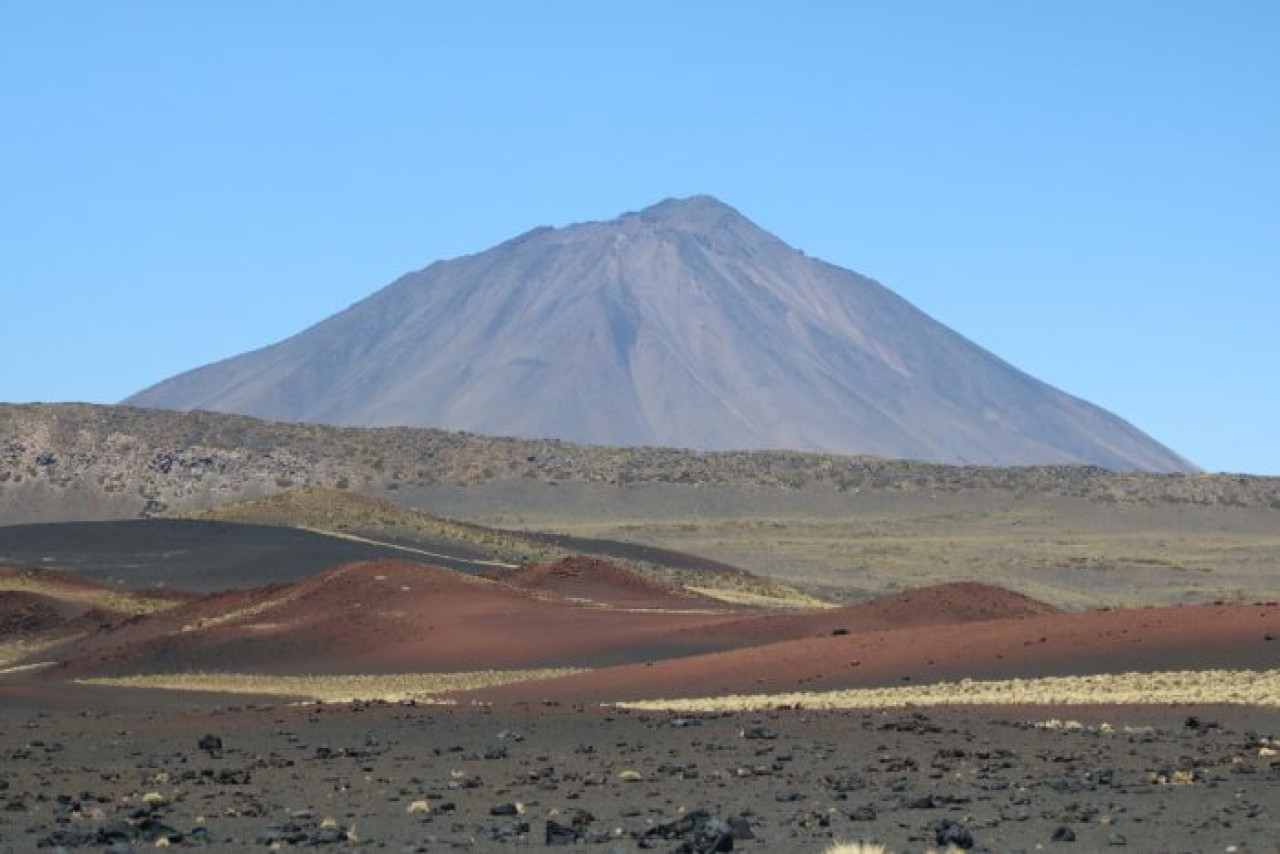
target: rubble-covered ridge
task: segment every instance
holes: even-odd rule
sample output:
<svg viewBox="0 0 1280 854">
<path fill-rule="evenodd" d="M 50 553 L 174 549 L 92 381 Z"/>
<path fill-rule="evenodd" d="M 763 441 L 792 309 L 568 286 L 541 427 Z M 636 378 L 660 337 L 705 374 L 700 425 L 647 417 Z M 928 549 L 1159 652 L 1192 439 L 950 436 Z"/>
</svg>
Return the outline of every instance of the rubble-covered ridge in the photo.
<svg viewBox="0 0 1280 854">
<path fill-rule="evenodd" d="M 974 467 L 785 451 L 698 452 L 665 448 L 612 448 L 569 444 L 560 441 L 501 438 L 423 428 L 343 428 L 306 424 L 269 422 L 247 417 L 205 412 L 176 412 L 81 404 L 0 405 L 0 511 L 24 483 L 28 489 L 50 489 L 110 506 L 114 515 L 156 515 L 171 509 L 199 509 L 223 502 L 307 485 L 360 490 L 387 490 L 443 484 L 467 486 L 505 480 L 615 484 L 666 483 L 850 492 L 877 490 L 908 493 L 958 493 L 970 490 L 1078 497 L 1100 502 L 1280 508 L 1280 478 L 1239 475 L 1169 475 L 1117 473 L 1089 466 Z"/>
</svg>

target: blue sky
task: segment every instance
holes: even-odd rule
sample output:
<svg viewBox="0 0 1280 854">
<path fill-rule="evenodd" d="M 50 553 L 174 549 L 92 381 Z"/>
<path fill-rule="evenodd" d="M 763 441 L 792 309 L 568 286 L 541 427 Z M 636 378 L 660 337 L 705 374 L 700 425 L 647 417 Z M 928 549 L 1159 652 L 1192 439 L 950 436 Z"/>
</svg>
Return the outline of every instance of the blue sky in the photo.
<svg viewBox="0 0 1280 854">
<path fill-rule="evenodd" d="M 0 12 L 0 400 L 117 400 L 173 373 L 278 340 L 437 259 L 476 251 L 537 225 L 607 218 L 667 197 L 711 192 L 804 251 L 878 279 L 939 319 L 1027 372 L 1115 411 L 1208 469 L 1280 474 L 1280 32 L 1280 3 L 1141 2 L 621 3 L 77 2 L 3 0 Z"/>
</svg>

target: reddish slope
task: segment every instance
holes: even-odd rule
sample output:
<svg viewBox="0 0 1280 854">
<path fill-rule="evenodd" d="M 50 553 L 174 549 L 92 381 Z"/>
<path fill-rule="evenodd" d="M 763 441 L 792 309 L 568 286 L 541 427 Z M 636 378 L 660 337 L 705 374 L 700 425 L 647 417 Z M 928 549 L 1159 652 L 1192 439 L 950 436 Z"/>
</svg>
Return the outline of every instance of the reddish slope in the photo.
<svg viewBox="0 0 1280 854">
<path fill-rule="evenodd" d="M 55 593 L 81 593 L 114 592 L 111 588 L 80 576 L 50 567 L 23 567 L 0 563 L 0 589 L 6 590 L 17 589 L 30 590 L 37 589 Z"/>
<path fill-rule="evenodd" d="M 1004 590 L 977 585 L 953 585 L 916 591 L 845 608 L 819 612 L 744 618 L 741 614 L 608 609 L 549 598 L 513 586 L 403 559 L 342 565 L 298 584 L 216 594 L 127 624 L 56 651 L 63 675 L 211 670 L 229 672 L 328 673 L 457 671 L 555 666 L 599 667 L 696 655 L 816 636 L 829 639 L 838 628 L 855 634 L 907 625 L 951 623 L 1042 613 L 1053 609 Z M 578 563 L 562 573 L 560 565 L 536 568 L 522 576 L 527 585 L 556 588 L 561 594 L 624 597 L 651 606 L 687 602 L 609 565 L 593 580 L 594 565 Z"/>
<path fill-rule="evenodd" d="M 0 641 L 55 641 L 62 637 L 101 631 L 126 619 L 137 610 L 153 610 L 159 603 L 155 600 L 180 600 L 181 594 L 164 593 L 152 594 L 120 591 L 66 572 L 50 568 L 28 568 L 0 565 Z"/>
<path fill-rule="evenodd" d="M 1057 614 L 1021 619 L 924 626 L 858 634 L 804 638 L 641 666 L 624 666 L 540 684 L 477 692 L 484 699 L 519 700 L 556 699 L 594 701 L 832 689 L 972 678 L 980 679 L 1213 668 L 1274 669 L 1280 662 L 1280 609 L 1274 605 L 1233 605 L 1156 608 L 1074 614 Z"/>
<path fill-rule="evenodd" d="M 1004 619 L 1020 619 L 1059 613 L 1053 606 L 1000 587 L 971 582 L 961 582 L 914 589 L 842 607 L 794 614 L 754 616 L 700 631 L 704 636 L 713 638 L 727 646 L 747 646 L 837 633 L 860 634 L 916 626 L 945 625 Z"/>
<path fill-rule="evenodd" d="M 583 600 L 623 608 L 687 609 L 726 609 L 724 603 L 661 584 L 634 571 L 605 560 L 583 556 L 572 556 L 548 563 L 532 563 L 512 572 L 491 577 L 514 587 L 567 599 Z"/>
<path fill-rule="evenodd" d="M 43 594 L 26 591 L 0 591 L 0 640 L 21 640 L 67 630 L 75 630 L 81 627 L 96 627 L 119 618 L 119 614 L 100 610 L 83 603 L 71 602 Z"/>
<path fill-rule="evenodd" d="M 403 559 L 346 564 L 298 584 L 214 596 L 135 623 L 104 639 L 64 651 L 62 674 L 194 670 L 295 673 L 443 672 L 564 665 L 596 666 L 722 649 L 723 644 L 678 630 L 737 618 L 733 615 L 642 613 L 586 607 L 542 598 L 502 584 Z"/>
</svg>

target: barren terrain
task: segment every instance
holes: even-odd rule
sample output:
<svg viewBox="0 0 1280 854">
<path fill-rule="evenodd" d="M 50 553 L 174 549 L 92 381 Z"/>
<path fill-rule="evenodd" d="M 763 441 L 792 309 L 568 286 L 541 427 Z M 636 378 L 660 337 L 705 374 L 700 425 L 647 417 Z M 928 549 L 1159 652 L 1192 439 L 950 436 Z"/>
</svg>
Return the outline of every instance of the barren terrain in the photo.
<svg viewBox="0 0 1280 854">
<path fill-rule="evenodd" d="M 0 771 L 5 809 L 0 812 L 0 851 L 31 852 L 61 845 L 72 851 L 101 851 L 112 843 L 149 851 L 163 837 L 175 848 L 207 846 L 219 851 L 295 849 L 498 852 L 533 849 L 591 852 L 702 851 L 820 854 L 833 839 L 879 841 L 897 852 L 924 852 L 947 842 L 978 852 L 1052 850 L 1170 852 L 1279 851 L 1273 831 L 1280 777 L 1268 735 L 1277 733 L 1277 715 L 1225 707 L 1073 709 L 1065 726 L 1058 709 L 909 710 L 701 715 L 551 708 L 481 709 L 401 704 L 296 706 L 205 696 L 79 688 L 61 695 L 8 693 L 0 705 Z"/>
<path fill-rule="evenodd" d="M 1267 602 L 1070 613 L 1015 592 L 970 582 L 910 590 L 853 604 L 799 612 L 729 606 L 600 558 L 571 558 L 478 576 L 399 557 L 343 564 L 293 581 L 212 593 L 123 591 L 48 568 L 6 569 L 0 597 L 6 619 L 3 639 L 16 653 L 0 676 L 1 850 L 208 845 L 224 850 L 333 844 L 346 849 L 501 851 L 531 845 L 607 851 L 818 851 L 835 837 L 881 841 L 905 852 L 950 843 L 976 851 L 1003 851 L 1072 840 L 1151 851 L 1196 851 L 1233 845 L 1277 851 L 1266 827 L 1280 788 L 1280 675 L 1276 671 L 1280 607 Z"/>
<path fill-rule="evenodd" d="M 706 454 L 644 449 L 621 451 L 420 431 L 337 430 L 217 416 L 89 407 L 0 407 L 11 429 L 0 456 L 0 520 L 95 518 L 62 524 L 0 526 L 0 663 L 0 850 L 127 850 L 171 846 L 500 851 L 529 846 L 605 852 L 816 851 L 835 838 L 882 841 L 898 852 L 947 847 L 988 851 L 1125 846 L 1136 851 L 1280 851 L 1270 831 L 1280 797 L 1280 531 L 1276 482 L 1264 478 L 1127 476 L 1090 469 L 971 469 L 799 454 Z"/>
<path fill-rule="evenodd" d="M 836 600 L 930 584 L 975 579 L 1015 589 L 1069 608 L 1280 597 L 1280 479 L 1227 475 L 1130 475 L 1072 466 L 1002 469 L 780 452 L 701 453 L 651 448 L 613 449 L 412 429 L 346 429 L 266 422 L 236 416 L 61 405 L 0 407 L 0 522 L 115 519 L 214 512 L 217 519 L 312 527 L 327 514 L 326 527 L 441 553 L 429 543 L 472 544 L 504 563 L 521 556 L 543 559 L 583 552 L 656 564 L 667 559 L 654 549 L 695 555 Z M 305 487 L 353 495 L 351 508 L 268 497 Z M 438 521 L 405 521 L 410 507 Z M 389 499 L 402 506 L 395 512 L 374 509 Z M 266 501 L 227 509 L 241 499 Z"/>
</svg>

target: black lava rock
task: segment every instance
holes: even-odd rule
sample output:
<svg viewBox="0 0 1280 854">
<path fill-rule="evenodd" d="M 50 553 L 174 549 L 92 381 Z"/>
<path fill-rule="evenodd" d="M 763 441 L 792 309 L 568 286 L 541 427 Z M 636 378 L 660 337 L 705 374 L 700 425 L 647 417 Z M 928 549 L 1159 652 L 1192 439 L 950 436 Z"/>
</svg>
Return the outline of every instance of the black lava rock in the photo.
<svg viewBox="0 0 1280 854">
<path fill-rule="evenodd" d="M 975 841 L 969 830 L 962 824 L 950 819 L 942 819 L 930 825 L 935 835 L 935 841 L 939 848 L 951 847 L 968 850 L 974 847 Z"/>
</svg>

